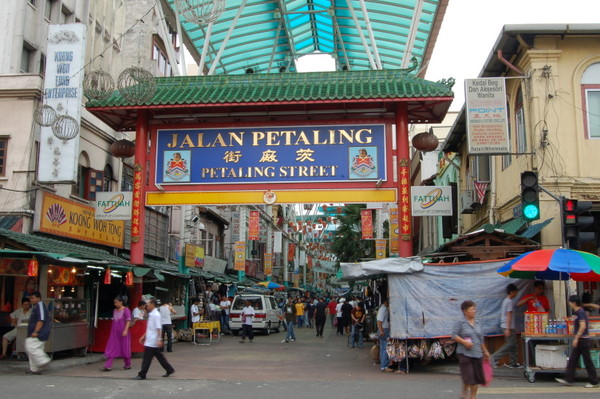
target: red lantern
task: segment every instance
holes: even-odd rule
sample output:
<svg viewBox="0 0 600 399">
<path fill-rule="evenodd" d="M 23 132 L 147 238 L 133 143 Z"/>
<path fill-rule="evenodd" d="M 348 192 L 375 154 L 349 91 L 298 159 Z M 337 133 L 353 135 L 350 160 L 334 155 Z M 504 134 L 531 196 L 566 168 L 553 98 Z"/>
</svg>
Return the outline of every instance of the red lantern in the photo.
<svg viewBox="0 0 600 399">
<path fill-rule="evenodd" d="M 126 286 L 132 286 L 134 285 L 133 280 L 133 273 L 132 271 L 128 271 L 126 274 Z"/>
<path fill-rule="evenodd" d="M 111 270 L 109 266 L 105 271 L 104 284 L 108 285 L 111 284 Z"/>
<path fill-rule="evenodd" d="M 133 142 L 126 140 L 118 140 L 111 144 L 110 149 L 111 154 L 119 158 L 127 158 L 131 157 L 135 155 L 135 145 Z"/>
<path fill-rule="evenodd" d="M 38 276 L 38 272 L 39 264 L 36 258 L 34 256 L 28 263 L 28 276 L 32 277 L 36 277 Z"/>
</svg>

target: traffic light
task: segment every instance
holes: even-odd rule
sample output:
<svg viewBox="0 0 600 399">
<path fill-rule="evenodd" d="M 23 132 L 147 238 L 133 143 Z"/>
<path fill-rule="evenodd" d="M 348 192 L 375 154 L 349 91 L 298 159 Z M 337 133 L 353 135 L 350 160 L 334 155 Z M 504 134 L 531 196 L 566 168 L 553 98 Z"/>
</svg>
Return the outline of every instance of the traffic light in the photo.
<svg viewBox="0 0 600 399">
<path fill-rule="evenodd" d="M 594 217 L 590 213 L 592 206 L 592 201 L 581 201 L 563 198 L 563 229 L 565 241 L 569 243 L 569 248 L 578 249 L 585 243 L 596 240 L 596 232 L 587 232 L 582 230 L 594 225 Z"/>
<path fill-rule="evenodd" d="M 536 172 L 531 171 L 521 172 L 521 205 L 523 218 L 527 221 L 531 221 L 540 219 L 539 193 L 538 176 Z"/>
</svg>

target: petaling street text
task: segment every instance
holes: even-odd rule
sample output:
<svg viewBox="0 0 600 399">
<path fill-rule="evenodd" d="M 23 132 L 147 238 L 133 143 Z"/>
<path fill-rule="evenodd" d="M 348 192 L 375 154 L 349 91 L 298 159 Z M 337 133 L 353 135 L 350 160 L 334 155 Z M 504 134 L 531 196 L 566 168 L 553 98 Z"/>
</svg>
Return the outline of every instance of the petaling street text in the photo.
<svg viewBox="0 0 600 399">
<path fill-rule="evenodd" d="M 318 166 L 312 165 L 310 166 L 280 166 L 276 167 L 272 166 L 264 167 L 231 167 L 233 168 L 224 167 L 202 168 L 201 173 L 202 179 L 243 178 L 250 178 L 265 177 L 269 178 L 308 177 L 335 177 L 338 170 L 338 165 L 324 166 Z"/>
<path fill-rule="evenodd" d="M 316 130 L 309 131 L 283 130 L 226 132 L 214 134 L 208 134 L 200 132 L 188 134 L 172 133 L 171 142 L 167 144 L 167 148 L 176 149 L 222 147 L 228 147 L 243 146 L 248 143 L 255 147 L 260 146 L 295 146 L 318 145 L 371 144 L 373 139 L 371 129 L 365 128 L 361 129 L 331 129 L 326 131 Z"/>
</svg>

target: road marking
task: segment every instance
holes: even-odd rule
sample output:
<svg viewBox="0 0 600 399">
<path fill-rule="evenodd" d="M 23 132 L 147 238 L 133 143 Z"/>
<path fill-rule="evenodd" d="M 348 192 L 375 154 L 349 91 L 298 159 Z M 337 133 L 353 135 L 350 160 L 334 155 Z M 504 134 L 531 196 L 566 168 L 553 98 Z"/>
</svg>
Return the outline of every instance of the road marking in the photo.
<svg viewBox="0 0 600 399">
<path fill-rule="evenodd" d="M 560 386 L 554 387 L 544 387 L 536 386 L 538 387 L 531 386 L 533 387 L 518 387 L 496 388 L 480 388 L 477 393 L 482 395 L 505 394 L 533 394 L 531 393 L 540 394 L 560 394 L 579 393 L 588 392 L 588 393 L 600 391 L 600 390 L 585 388 L 582 386 L 564 387 Z"/>
</svg>

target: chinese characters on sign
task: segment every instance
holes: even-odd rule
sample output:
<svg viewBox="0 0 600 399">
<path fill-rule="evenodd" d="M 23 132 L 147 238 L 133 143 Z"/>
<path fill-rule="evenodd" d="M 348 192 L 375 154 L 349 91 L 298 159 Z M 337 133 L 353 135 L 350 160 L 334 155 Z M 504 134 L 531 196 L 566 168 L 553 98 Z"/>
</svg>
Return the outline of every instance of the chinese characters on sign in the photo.
<svg viewBox="0 0 600 399">
<path fill-rule="evenodd" d="M 160 184 L 214 184 L 253 183 L 334 182 L 386 180 L 386 148 L 385 125 L 379 124 L 362 125 L 293 126 L 279 127 L 182 129 L 158 129 L 156 143 L 156 181 Z"/>
<path fill-rule="evenodd" d="M 257 241 L 259 240 L 260 224 L 260 220 L 259 211 L 251 211 L 250 210 L 249 215 L 248 239 L 249 240 L 253 240 Z"/>
<path fill-rule="evenodd" d="M 466 79 L 465 82 L 468 138 L 468 154 L 505 154 L 510 152 L 506 98 L 505 82 L 504 78 L 482 78 L 480 79 Z"/>
<path fill-rule="evenodd" d="M 273 258 L 273 254 L 271 253 L 265 253 L 264 256 L 264 272 L 265 276 L 271 276 L 272 274 L 272 270 L 273 262 L 272 264 Z"/>
<path fill-rule="evenodd" d="M 386 257 L 386 252 L 387 240 L 385 239 L 377 239 L 376 242 L 376 259 L 382 259 Z"/>
<path fill-rule="evenodd" d="M 373 239 L 373 222 L 371 209 L 362 209 L 361 212 L 361 221 L 362 239 Z"/>
<path fill-rule="evenodd" d="M 410 240 L 412 235 L 411 226 L 410 188 L 410 178 L 409 163 L 407 159 L 401 159 L 399 162 L 399 170 L 400 188 L 399 197 L 400 201 L 399 216 L 400 236 L 402 240 Z"/>
<path fill-rule="evenodd" d="M 132 242 L 139 242 L 140 238 L 140 228 L 142 213 L 142 190 L 143 174 L 140 166 L 136 165 L 134 173 L 134 179 L 133 196 L 132 207 L 131 230 L 131 238 Z"/>
<path fill-rule="evenodd" d="M 390 231 L 389 235 L 390 239 L 390 255 L 398 255 L 399 251 L 399 225 L 398 212 L 398 208 L 390 208 Z"/>
</svg>

